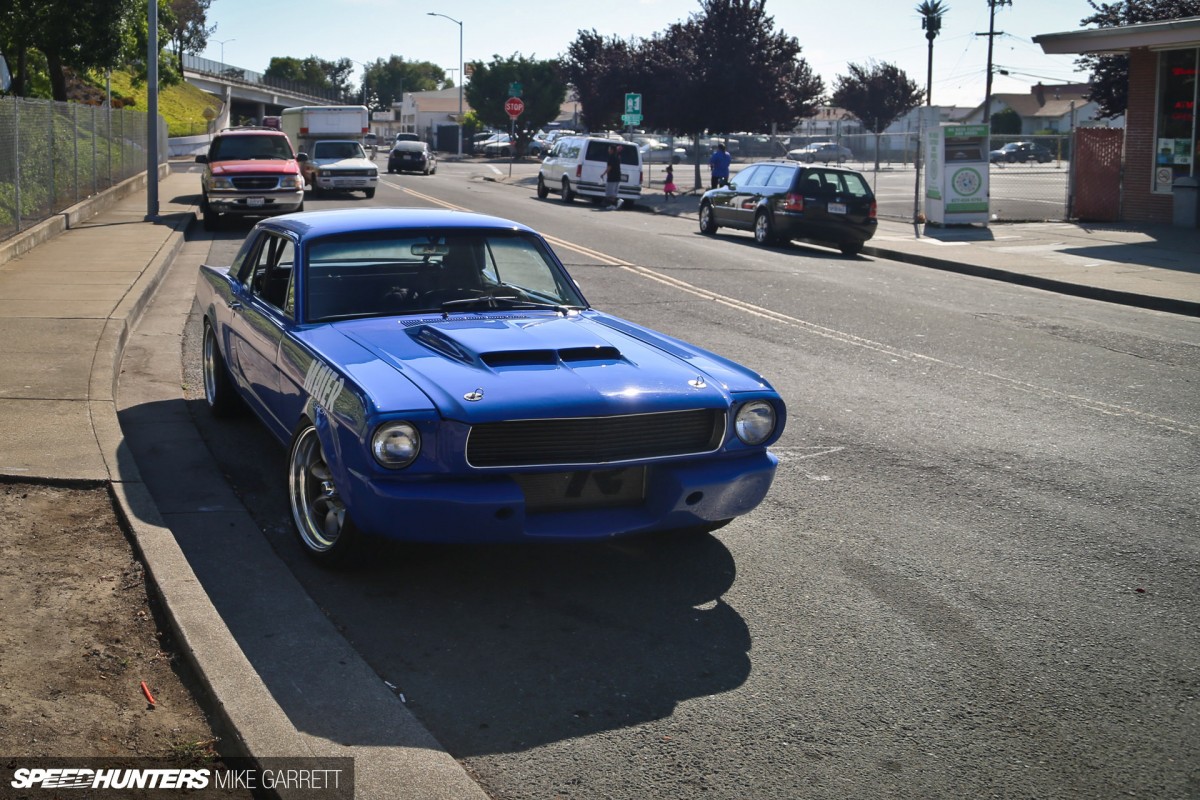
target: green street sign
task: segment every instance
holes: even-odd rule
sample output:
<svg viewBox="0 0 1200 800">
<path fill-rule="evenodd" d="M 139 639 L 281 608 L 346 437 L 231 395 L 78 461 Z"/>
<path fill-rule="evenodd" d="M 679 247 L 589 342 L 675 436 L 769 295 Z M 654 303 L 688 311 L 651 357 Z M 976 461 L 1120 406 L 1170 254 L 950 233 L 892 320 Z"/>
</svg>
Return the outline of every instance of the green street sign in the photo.
<svg viewBox="0 0 1200 800">
<path fill-rule="evenodd" d="M 622 120 L 624 124 L 632 126 L 640 125 L 643 119 L 643 115 L 638 113 L 628 113 L 622 115 Z"/>
<path fill-rule="evenodd" d="M 640 116 L 643 112 L 642 105 L 642 95 L 639 93 L 627 93 L 625 96 L 625 115 L 636 115 Z"/>
<path fill-rule="evenodd" d="M 522 97 L 522 85 L 519 81 L 510 83 L 509 96 L 512 97 Z"/>
</svg>

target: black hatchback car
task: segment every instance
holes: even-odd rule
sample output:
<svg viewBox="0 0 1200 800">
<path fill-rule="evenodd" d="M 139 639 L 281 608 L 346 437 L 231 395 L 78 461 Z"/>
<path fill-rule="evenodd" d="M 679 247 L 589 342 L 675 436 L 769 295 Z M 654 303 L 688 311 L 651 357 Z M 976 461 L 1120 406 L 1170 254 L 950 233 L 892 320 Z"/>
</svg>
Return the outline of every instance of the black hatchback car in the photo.
<svg viewBox="0 0 1200 800">
<path fill-rule="evenodd" d="M 728 185 L 710 190 L 703 195 L 699 210 L 699 225 L 702 233 L 712 235 L 721 227 L 751 230 L 759 244 L 774 244 L 798 238 L 835 246 L 848 256 L 860 252 L 865 242 L 872 238 L 877 228 L 877 206 L 875 196 L 863 175 L 853 170 L 828 166 L 808 166 L 791 162 L 758 162 L 743 169 L 733 177 Z"/>
</svg>

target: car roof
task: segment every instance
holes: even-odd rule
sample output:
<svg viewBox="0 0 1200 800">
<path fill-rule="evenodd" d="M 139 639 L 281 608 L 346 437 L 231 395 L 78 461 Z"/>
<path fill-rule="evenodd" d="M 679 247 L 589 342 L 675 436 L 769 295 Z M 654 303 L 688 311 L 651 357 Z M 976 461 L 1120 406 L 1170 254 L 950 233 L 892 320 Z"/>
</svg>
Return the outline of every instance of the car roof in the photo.
<svg viewBox="0 0 1200 800">
<path fill-rule="evenodd" d="M 753 162 L 747 165 L 742 169 L 747 169 L 752 166 L 765 165 L 785 166 L 797 169 L 816 169 L 836 171 L 859 174 L 863 174 L 858 170 L 839 166 L 819 164 L 805 164 L 792 160 L 775 159 Z"/>
<path fill-rule="evenodd" d="M 393 150 L 419 150 L 423 149 L 427 146 L 426 143 L 420 141 L 406 140 L 397 140 L 393 146 Z"/>
<path fill-rule="evenodd" d="M 528 226 L 507 219 L 472 212 L 429 208 L 348 208 L 294 213 L 268 218 L 258 223 L 258 227 L 288 231 L 300 237 L 306 238 L 347 233 L 368 233 L 376 231 L 404 229 L 451 228 L 478 230 L 507 230 L 534 232 Z"/>
<path fill-rule="evenodd" d="M 270 135 L 277 136 L 287 136 L 282 131 L 274 128 L 262 127 L 237 127 L 233 128 L 227 128 L 217 132 L 217 136 Z"/>
</svg>

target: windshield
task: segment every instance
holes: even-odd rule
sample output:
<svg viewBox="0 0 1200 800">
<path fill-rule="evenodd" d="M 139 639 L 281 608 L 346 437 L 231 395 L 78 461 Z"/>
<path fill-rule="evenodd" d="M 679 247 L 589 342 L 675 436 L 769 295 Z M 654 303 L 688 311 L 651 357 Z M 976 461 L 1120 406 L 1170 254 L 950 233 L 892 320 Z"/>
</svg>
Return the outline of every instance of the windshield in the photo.
<svg viewBox="0 0 1200 800">
<path fill-rule="evenodd" d="M 283 135 L 238 135 L 234 136 L 219 136 L 214 139 L 210 147 L 208 158 L 209 162 L 231 160 L 264 159 L 292 159 L 293 155 L 288 140 Z"/>
<path fill-rule="evenodd" d="M 305 262 L 306 320 L 316 322 L 359 317 L 522 308 L 564 311 L 587 306 L 572 282 L 538 238 L 521 232 L 450 229 L 434 231 L 409 230 L 368 234 L 356 233 L 323 238 L 307 244 Z"/>
<path fill-rule="evenodd" d="M 338 159 L 361 158 L 365 157 L 362 147 L 356 142 L 348 141 L 320 141 L 315 143 L 313 159 Z"/>
</svg>

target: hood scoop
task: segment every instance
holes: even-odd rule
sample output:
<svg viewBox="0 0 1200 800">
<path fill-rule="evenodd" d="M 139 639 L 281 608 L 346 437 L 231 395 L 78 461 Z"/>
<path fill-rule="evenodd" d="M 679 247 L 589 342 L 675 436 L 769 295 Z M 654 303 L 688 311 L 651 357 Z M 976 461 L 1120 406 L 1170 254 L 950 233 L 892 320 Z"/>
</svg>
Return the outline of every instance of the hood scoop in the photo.
<svg viewBox="0 0 1200 800">
<path fill-rule="evenodd" d="M 494 369 L 518 367 L 601 366 L 628 362 L 619 348 L 573 323 L 537 321 L 525 324 L 491 317 L 477 322 L 456 319 L 452 325 L 427 324 L 408 329 L 408 333 L 414 341 L 445 357 L 466 365 L 481 365 Z"/>
<path fill-rule="evenodd" d="M 578 347 L 556 350 L 517 350 L 480 353 L 480 360 L 489 367 L 554 365 L 561 361 L 566 364 L 581 364 L 614 363 L 622 361 L 621 353 L 613 346 L 597 346 L 595 347 Z"/>
</svg>

